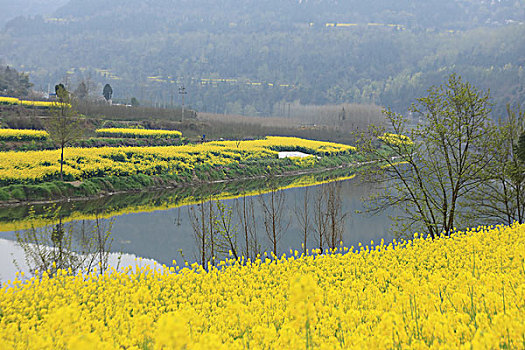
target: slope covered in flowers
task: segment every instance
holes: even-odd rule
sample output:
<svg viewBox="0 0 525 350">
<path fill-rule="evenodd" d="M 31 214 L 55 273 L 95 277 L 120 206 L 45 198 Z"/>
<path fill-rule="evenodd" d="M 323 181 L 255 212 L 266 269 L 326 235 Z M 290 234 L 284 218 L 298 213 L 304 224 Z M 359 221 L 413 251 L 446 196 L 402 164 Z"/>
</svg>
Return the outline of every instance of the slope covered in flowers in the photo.
<svg viewBox="0 0 525 350">
<path fill-rule="evenodd" d="M 142 147 L 66 148 L 64 154 L 64 178 L 71 180 L 81 180 L 94 177 L 111 176 L 127 176 L 136 174 L 155 175 L 168 175 L 187 174 L 198 168 L 215 168 L 268 159 L 278 159 L 278 150 L 303 150 L 313 155 L 324 156 L 348 155 L 355 151 L 354 147 L 347 145 L 288 137 L 268 137 L 262 140 L 246 141 L 220 141 L 180 146 Z M 60 178 L 60 150 L 47 150 L 49 151 L 5 152 L 0 152 L 0 185 L 39 183 Z M 310 167 L 317 159 L 313 157 L 300 160 L 293 160 L 301 167 Z"/>
<path fill-rule="evenodd" d="M 0 129 L 0 141 L 21 141 L 40 140 L 44 140 L 48 139 L 49 135 L 46 131 L 42 130 L 15 129 Z"/>
<path fill-rule="evenodd" d="M 23 283 L 18 281 L 0 291 L 0 348 L 107 349 L 117 348 L 136 349 L 200 349 L 221 348 L 225 349 L 368 348 L 525 348 L 525 224 L 511 227 L 481 228 L 433 241 L 419 238 L 407 243 L 382 244 L 326 255 L 293 256 L 274 260 L 270 259 L 242 264 L 229 261 L 207 272 L 199 268 L 134 268 L 123 272 L 70 276 L 64 271 L 53 278 L 32 279 Z"/>
<path fill-rule="evenodd" d="M 0 96 L 0 104 L 13 105 L 21 105 L 31 107 L 38 107 L 49 108 L 58 106 L 56 101 L 43 101 L 23 100 L 18 98 L 12 97 L 8 97 Z"/>
</svg>

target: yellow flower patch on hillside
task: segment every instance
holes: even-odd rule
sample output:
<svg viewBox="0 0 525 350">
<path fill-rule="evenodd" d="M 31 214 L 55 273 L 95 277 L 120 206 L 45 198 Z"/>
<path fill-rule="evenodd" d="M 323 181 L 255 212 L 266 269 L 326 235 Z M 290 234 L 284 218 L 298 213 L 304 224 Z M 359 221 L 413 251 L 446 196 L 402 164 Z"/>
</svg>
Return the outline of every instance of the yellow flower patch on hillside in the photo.
<svg viewBox="0 0 525 350">
<path fill-rule="evenodd" d="M 144 129 L 122 128 L 103 128 L 101 129 L 97 129 L 96 132 L 97 136 L 104 137 L 132 138 L 178 138 L 182 137 L 182 132 L 175 130 L 156 130 Z"/>
<path fill-rule="evenodd" d="M 43 130 L 17 129 L 0 129 L 0 140 L 7 141 L 20 141 L 41 140 L 45 140 L 50 136 L 47 132 Z"/>
<path fill-rule="evenodd" d="M 377 138 L 381 140 L 387 144 L 392 145 L 398 145 L 402 144 L 411 145 L 413 144 L 413 142 L 409 137 L 405 135 L 389 133 L 385 133 L 385 134 Z"/>
<path fill-rule="evenodd" d="M 21 105 L 29 107 L 42 107 L 47 108 L 56 107 L 58 104 L 58 102 L 52 101 L 41 101 L 25 100 L 17 98 L 0 96 L 0 104 L 17 105 Z"/>
</svg>

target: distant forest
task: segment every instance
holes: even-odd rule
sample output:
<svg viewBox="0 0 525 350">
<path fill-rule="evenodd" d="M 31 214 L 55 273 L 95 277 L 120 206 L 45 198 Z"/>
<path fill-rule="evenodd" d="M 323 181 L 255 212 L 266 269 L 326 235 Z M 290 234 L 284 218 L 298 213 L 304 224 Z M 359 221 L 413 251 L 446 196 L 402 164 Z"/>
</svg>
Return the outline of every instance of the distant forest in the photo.
<svg viewBox="0 0 525 350">
<path fill-rule="evenodd" d="M 30 94 L 32 85 L 29 80 L 29 76 L 27 74 L 21 73 L 16 70 L 9 67 L 4 67 L 0 65 L 0 95 L 11 96 L 24 97 Z"/>
<path fill-rule="evenodd" d="M 10 20 L 16 17 L 33 15 L 52 15 L 57 9 L 66 4 L 69 0 L 0 0 L 0 26 L 2 26 Z"/>
<path fill-rule="evenodd" d="M 170 106 L 180 104 L 179 86 L 186 86 L 186 104 L 199 111 L 234 114 L 286 116 L 289 104 L 317 105 L 351 103 L 379 104 L 404 113 L 414 98 L 425 95 L 428 86 L 440 84 L 453 71 L 481 89 L 490 89 L 496 114 L 501 115 L 507 103 L 525 105 L 525 39 L 525 6 L 522 1 L 427 0 L 418 2 L 407 0 L 346 1 L 326 0 L 112 0 L 72 0 L 49 16 L 18 17 L 9 21 L 0 32 L 0 64 L 8 64 L 28 73 L 37 90 L 63 81 L 73 91 L 83 79 L 91 89 L 90 93 L 100 95 L 102 84 L 111 83 L 115 98 L 128 101 L 134 96 L 144 105 Z"/>
</svg>

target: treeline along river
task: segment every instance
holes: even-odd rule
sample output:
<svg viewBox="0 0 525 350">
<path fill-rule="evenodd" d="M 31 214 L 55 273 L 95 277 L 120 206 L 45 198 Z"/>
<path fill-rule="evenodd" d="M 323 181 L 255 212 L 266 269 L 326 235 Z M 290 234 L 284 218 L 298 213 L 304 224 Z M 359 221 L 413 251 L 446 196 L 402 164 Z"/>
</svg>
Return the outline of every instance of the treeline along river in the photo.
<svg viewBox="0 0 525 350">
<path fill-rule="evenodd" d="M 273 179 L 269 185 L 268 180 L 209 184 L 196 187 L 188 187 L 164 191 L 121 194 L 85 201 L 0 208 L 0 282 L 14 279 L 16 271 L 24 271 L 28 277 L 31 271 L 49 266 L 56 260 L 59 255 L 50 253 L 58 248 L 91 254 L 96 258 L 89 260 L 92 266 L 135 264 L 135 258 L 144 258 L 140 264 L 157 262 L 171 266 L 176 259 L 178 265 L 202 262 L 202 230 L 204 217 L 205 231 L 209 236 L 209 226 L 214 232 L 216 260 L 224 259 L 233 248 L 239 256 L 246 256 L 245 228 L 249 228 L 249 255 L 273 251 L 275 237 L 278 255 L 295 250 L 303 253 L 304 239 L 305 196 L 309 226 L 305 247 L 310 250 L 322 247 L 326 253 L 335 238 L 346 247 L 370 244 L 371 240 L 378 243 L 383 238 L 387 243 L 393 239 L 388 230 L 390 223 L 389 212 L 373 216 L 361 213 L 365 210 L 362 200 L 374 190 L 342 169 L 339 173 L 310 175 Z M 264 224 L 273 221 L 264 208 L 271 208 L 272 195 L 278 212 L 273 213 L 280 221 L 276 238 Z M 327 211 L 331 205 L 340 237 L 330 237 L 330 214 L 317 215 L 315 211 Z M 225 227 L 221 214 L 233 220 L 228 224 L 230 241 L 224 234 Z M 325 232 L 320 243 L 319 222 L 324 218 Z M 206 255 L 210 257 L 210 237 L 206 236 Z M 209 215 L 210 199 L 212 199 L 213 217 Z M 278 209 L 276 195 L 282 200 Z M 333 181 L 333 176 L 340 180 Z"/>
</svg>

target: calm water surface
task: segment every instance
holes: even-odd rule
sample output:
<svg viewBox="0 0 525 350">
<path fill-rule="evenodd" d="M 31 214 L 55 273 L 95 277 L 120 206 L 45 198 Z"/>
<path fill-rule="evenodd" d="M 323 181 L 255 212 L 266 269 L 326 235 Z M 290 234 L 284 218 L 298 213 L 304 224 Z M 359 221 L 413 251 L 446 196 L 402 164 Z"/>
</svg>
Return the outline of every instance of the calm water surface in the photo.
<svg viewBox="0 0 525 350">
<path fill-rule="evenodd" d="M 153 206 L 146 211 L 122 214 L 101 219 L 105 224 L 112 223 L 111 237 L 106 246 L 109 251 L 109 262 L 114 265 L 120 259 L 122 265 L 133 264 L 136 257 L 144 258 L 142 264 L 157 262 L 171 266 L 174 259 L 180 264 L 185 260 L 191 263 L 198 261 L 199 251 L 199 243 L 194 233 L 190 211 L 199 211 L 199 205 L 184 205 L 169 209 L 163 209 L 165 203 L 158 199 Z M 372 216 L 356 213 L 365 210 L 361 198 L 370 194 L 371 188 L 356 179 L 341 181 L 342 212 L 347 213 L 342 238 L 344 246 L 357 246 L 360 241 L 364 245 L 369 244 L 371 240 L 378 242 L 382 239 L 389 243 L 393 238 L 388 230 L 391 223 L 388 212 L 380 215 Z M 301 228 L 296 215 L 297 208 L 303 205 L 305 195 L 308 193 L 309 203 L 313 204 L 316 193 L 323 185 L 284 189 L 285 198 L 282 213 L 284 230 L 278 245 L 280 253 L 296 250 L 302 251 L 302 239 Z M 24 249 L 17 243 L 16 232 L 12 231 L 0 232 L 0 280 L 5 281 L 14 278 L 16 271 L 28 271 Z M 254 209 L 257 235 L 263 251 L 271 251 L 271 245 L 264 229 L 261 199 L 269 200 L 269 193 L 246 198 Z M 238 224 L 239 215 L 237 209 L 242 203 L 243 198 L 222 200 L 227 207 L 232 207 L 234 222 Z M 307 249 L 318 248 L 318 242 L 312 231 L 307 242 Z M 240 224 L 237 228 L 239 232 L 238 243 L 240 250 L 244 250 L 244 243 L 241 236 Z M 79 224 L 80 220 L 72 220 L 72 224 Z M 14 214 L 4 213 L 4 217 Z M 309 217 L 313 221 L 313 213 Z"/>
</svg>

